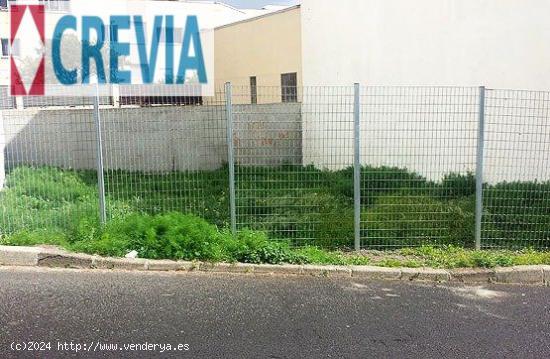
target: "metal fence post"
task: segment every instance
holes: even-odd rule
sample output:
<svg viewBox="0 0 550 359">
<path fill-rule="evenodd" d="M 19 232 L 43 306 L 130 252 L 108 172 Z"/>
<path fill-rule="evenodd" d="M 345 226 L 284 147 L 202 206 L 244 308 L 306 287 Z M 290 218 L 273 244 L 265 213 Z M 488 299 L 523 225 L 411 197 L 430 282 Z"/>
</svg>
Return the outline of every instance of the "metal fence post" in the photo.
<svg viewBox="0 0 550 359">
<path fill-rule="evenodd" d="M 103 153 L 102 130 L 101 118 L 99 106 L 99 86 L 100 85 L 96 84 L 96 93 L 94 97 L 94 120 L 96 129 L 97 153 L 97 168 L 98 186 L 99 206 L 100 222 L 103 226 L 106 222 L 106 210 L 105 191 L 104 174 Z"/>
<path fill-rule="evenodd" d="M 232 86 L 230 82 L 225 83 L 226 107 L 227 135 L 228 156 L 229 176 L 230 213 L 231 228 L 232 234 L 236 234 L 236 207 L 235 184 L 235 168 L 234 153 L 233 130 L 232 94 Z"/>
<path fill-rule="evenodd" d="M 360 149 L 360 84 L 356 83 L 354 85 L 354 246 L 356 251 L 361 250 L 361 190 L 360 186 L 361 176 Z"/>
<path fill-rule="evenodd" d="M 478 129 L 477 148 L 476 171 L 476 195 L 475 240 L 475 246 L 476 250 L 481 250 L 481 244 L 482 219 L 483 213 L 483 184 L 484 154 L 485 132 L 485 89 L 482 85 L 479 89 L 479 110 Z"/>
</svg>

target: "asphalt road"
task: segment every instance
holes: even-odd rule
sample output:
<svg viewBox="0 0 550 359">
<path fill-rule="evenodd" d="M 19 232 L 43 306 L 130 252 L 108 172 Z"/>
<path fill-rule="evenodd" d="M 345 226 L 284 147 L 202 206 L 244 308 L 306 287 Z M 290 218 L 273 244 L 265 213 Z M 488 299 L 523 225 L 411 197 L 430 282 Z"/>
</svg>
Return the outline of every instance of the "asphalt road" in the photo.
<svg viewBox="0 0 550 359">
<path fill-rule="evenodd" d="M 53 357 L 149 358 L 421 358 L 550 358 L 550 288 L 505 286 L 472 287 L 391 282 L 369 282 L 353 279 L 261 277 L 200 274 L 173 274 L 0 268 L 0 358 Z M 174 350 L 162 352 L 162 347 L 152 348 L 153 344 L 170 344 Z M 26 346 L 44 351 L 12 350 Z M 99 350 L 107 344 L 111 345 L 111 350 Z"/>
</svg>

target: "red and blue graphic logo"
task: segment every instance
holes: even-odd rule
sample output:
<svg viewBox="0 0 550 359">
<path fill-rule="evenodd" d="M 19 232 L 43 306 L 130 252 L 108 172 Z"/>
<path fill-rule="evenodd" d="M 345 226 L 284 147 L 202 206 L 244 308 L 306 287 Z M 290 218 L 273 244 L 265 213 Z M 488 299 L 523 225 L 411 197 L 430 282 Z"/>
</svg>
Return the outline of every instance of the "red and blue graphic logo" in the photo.
<svg viewBox="0 0 550 359">
<path fill-rule="evenodd" d="M 11 96 L 45 95 L 45 59 L 43 54 L 40 60 L 33 79 L 31 83 L 25 83 L 23 77 L 11 51 L 10 56 L 11 90 Z M 15 4 L 10 6 L 10 16 L 11 24 L 10 43 L 14 44 L 16 38 L 19 32 L 28 30 L 21 26 L 23 18 L 28 12 L 31 16 L 37 31 L 43 44 L 45 44 L 45 10 L 44 5 L 23 5 Z"/>
<path fill-rule="evenodd" d="M 10 3 L 10 92 L 12 96 L 73 96 L 78 91 L 87 97 L 91 83 L 109 94 L 111 86 L 138 85 L 141 91 L 154 94 L 166 88 L 171 94 L 178 93 L 200 92 L 202 96 L 212 89 L 208 80 L 202 37 L 208 40 L 209 66 L 213 65 L 213 32 L 199 27 L 198 16 L 184 10 L 192 9 L 188 4 L 167 2 L 127 0 L 100 0 L 105 6 L 100 6 L 88 0 L 54 0 L 60 4 L 39 0 L 23 0 Z"/>
</svg>

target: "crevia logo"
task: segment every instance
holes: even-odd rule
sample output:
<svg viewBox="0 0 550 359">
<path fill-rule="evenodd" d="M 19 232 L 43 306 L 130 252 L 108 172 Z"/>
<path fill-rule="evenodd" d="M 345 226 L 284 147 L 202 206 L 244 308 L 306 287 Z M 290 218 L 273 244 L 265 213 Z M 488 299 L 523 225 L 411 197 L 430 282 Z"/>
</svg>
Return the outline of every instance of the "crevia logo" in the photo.
<svg viewBox="0 0 550 359">
<path fill-rule="evenodd" d="M 141 95 L 158 95 L 161 88 L 164 95 L 209 96 L 213 94 L 213 30 L 200 26 L 202 17 L 208 25 L 209 16 L 194 3 L 174 1 L 107 0 L 64 0 L 56 1 L 36 0 L 32 1 L 19 0 L 10 2 L 10 45 L 12 49 L 17 45 L 17 55 L 11 55 L 11 94 L 15 96 L 84 96 L 90 93 L 85 85 L 94 84 L 108 92 L 113 86 L 128 87 L 139 85 Z"/>
<path fill-rule="evenodd" d="M 22 24 L 23 19 L 30 19 L 42 43 L 45 44 L 45 9 L 44 5 L 26 5 L 12 4 L 10 7 L 10 44 L 14 44 L 18 38 L 24 31 L 28 31 Z M 13 51 L 10 51 L 11 96 L 30 95 L 45 95 L 45 63 L 44 54 L 38 56 L 38 65 L 35 70 L 31 81 L 24 81 L 16 63 L 16 59 L 14 58 Z"/>
</svg>

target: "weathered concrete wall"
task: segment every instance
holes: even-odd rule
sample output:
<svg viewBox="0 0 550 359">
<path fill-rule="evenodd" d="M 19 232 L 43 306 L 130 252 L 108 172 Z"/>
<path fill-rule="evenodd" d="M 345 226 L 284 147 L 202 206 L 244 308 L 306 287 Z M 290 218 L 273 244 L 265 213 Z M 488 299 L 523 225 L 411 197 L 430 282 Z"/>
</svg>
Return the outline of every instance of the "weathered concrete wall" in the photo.
<svg viewBox="0 0 550 359">
<path fill-rule="evenodd" d="M 218 168 L 227 161 L 225 113 L 221 107 L 163 107 L 110 110 L 102 112 L 105 161 L 106 168 L 136 171 L 156 171 L 160 172 L 192 170 L 210 170 Z"/>
<path fill-rule="evenodd" d="M 101 110 L 103 130 L 103 148 L 105 168 L 113 170 L 142 171 L 165 171 L 208 170 L 218 168 L 227 162 L 226 129 L 225 107 L 219 106 L 204 106 L 182 107 L 167 107 L 135 108 L 105 108 Z M 78 169 L 96 169 L 96 133 L 92 108 L 80 109 L 36 109 L 3 111 L 3 127 L 5 134 L 5 166 L 9 168 L 20 164 L 53 166 Z M 272 104 L 268 105 L 239 105 L 234 107 L 235 119 L 235 147 L 236 161 L 241 164 L 274 165 L 291 162 L 301 163 L 300 131 L 301 125 L 300 104 Z M 283 146 L 281 139 L 289 139 Z"/>
<path fill-rule="evenodd" d="M 20 164 L 57 166 L 66 168 L 85 169 L 95 168 L 95 136 L 92 112 L 89 108 L 88 110 L 65 110 L 53 111 L 31 110 L 15 110 L 3 111 L 3 125 L 6 145 L 5 150 L 5 161 L 8 168 Z"/>
<path fill-rule="evenodd" d="M 234 136 L 235 154 L 237 163 L 247 166 L 274 166 L 285 164 L 302 165 L 302 128 L 301 105 L 297 103 L 289 103 L 287 104 L 245 105 L 234 106 Z"/>
</svg>

